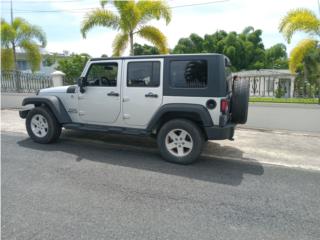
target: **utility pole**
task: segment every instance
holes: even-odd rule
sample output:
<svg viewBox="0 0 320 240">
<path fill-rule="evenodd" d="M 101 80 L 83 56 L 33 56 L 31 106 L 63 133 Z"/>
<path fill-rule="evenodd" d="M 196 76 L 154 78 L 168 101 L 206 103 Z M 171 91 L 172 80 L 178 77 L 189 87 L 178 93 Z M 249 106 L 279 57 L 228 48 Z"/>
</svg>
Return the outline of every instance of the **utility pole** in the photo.
<svg viewBox="0 0 320 240">
<path fill-rule="evenodd" d="M 11 0 L 10 4 L 11 8 L 11 25 L 13 22 L 13 11 L 12 0 Z"/>
<path fill-rule="evenodd" d="M 16 88 L 19 93 L 20 91 L 20 80 L 17 76 L 17 62 L 16 49 L 15 42 L 14 40 L 10 43 L 12 43 L 12 47 L 14 59 L 14 70 L 15 70 L 13 75 L 14 77 L 14 79 L 16 83 Z M 13 25 L 13 7 L 12 0 L 10 1 L 11 19 L 11 25 Z"/>
</svg>

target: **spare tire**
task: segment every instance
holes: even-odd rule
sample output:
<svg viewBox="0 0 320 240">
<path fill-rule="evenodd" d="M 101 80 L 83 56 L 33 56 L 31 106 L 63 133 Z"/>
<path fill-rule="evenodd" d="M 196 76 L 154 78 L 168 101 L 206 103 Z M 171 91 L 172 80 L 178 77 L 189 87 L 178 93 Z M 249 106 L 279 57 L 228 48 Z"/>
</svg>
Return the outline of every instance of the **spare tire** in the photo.
<svg viewBox="0 0 320 240">
<path fill-rule="evenodd" d="M 249 97 L 249 82 L 248 80 L 236 78 L 233 82 L 233 89 L 231 101 L 231 114 L 232 114 L 231 118 L 233 123 L 244 124 L 247 122 L 248 111 Z"/>
</svg>

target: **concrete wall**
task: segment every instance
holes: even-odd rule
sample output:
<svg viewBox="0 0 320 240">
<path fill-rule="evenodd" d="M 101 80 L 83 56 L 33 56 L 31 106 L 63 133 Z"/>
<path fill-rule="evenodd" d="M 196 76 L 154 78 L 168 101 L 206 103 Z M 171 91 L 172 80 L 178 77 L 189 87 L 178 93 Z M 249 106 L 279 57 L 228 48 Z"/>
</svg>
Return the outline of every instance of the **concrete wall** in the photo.
<svg viewBox="0 0 320 240">
<path fill-rule="evenodd" d="M 35 93 L 8 93 L 2 92 L 1 95 L 1 109 L 2 109 L 21 108 L 21 104 L 23 99 L 26 97 L 35 95 Z"/>
</svg>

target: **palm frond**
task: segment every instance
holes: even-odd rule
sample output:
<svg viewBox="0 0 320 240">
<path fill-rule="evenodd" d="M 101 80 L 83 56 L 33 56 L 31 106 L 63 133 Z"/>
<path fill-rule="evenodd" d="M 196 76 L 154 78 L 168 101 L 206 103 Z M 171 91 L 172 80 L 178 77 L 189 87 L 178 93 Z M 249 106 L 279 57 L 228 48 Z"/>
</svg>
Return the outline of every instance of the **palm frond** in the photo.
<svg viewBox="0 0 320 240">
<path fill-rule="evenodd" d="M 9 48 L 11 44 L 12 40 L 13 42 L 16 36 L 16 32 L 9 23 L 7 23 L 3 18 L 1 21 L 1 46 L 5 48 Z"/>
<path fill-rule="evenodd" d="M 136 4 L 135 1 L 129 0 L 130 1 L 123 0 L 125 1 L 114 1 L 112 2 L 118 11 L 120 16 L 120 28 L 125 31 L 131 31 L 135 29 L 139 22 L 141 18 L 141 13 Z"/>
<path fill-rule="evenodd" d="M 137 7 L 141 12 L 141 19 L 147 21 L 155 18 L 158 20 L 161 18 L 165 19 L 167 25 L 171 21 L 172 15 L 171 10 L 166 2 L 161 0 L 151 1 L 140 0 L 136 3 Z"/>
<path fill-rule="evenodd" d="M 113 45 L 113 56 L 118 56 L 122 55 L 128 44 L 129 39 L 129 35 L 126 33 L 120 32 L 122 33 L 117 34 L 114 40 Z"/>
<path fill-rule="evenodd" d="M 29 31 L 30 29 L 29 34 L 30 38 L 34 38 L 38 40 L 41 44 L 42 47 L 45 47 L 47 45 L 47 41 L 45 32 L 39 27 L 35 25 L 31 25 Z"/>
<path fill-rule="evenodd" d="M 1 70 L 13 70 L 14 68 L 14 59 L 13 50 L 11 48 L 7 48 L 3 49 L 2 47 L 1 52 Z"/>
<path fill-rule="evenodd" d="M 145 26 L 141 28 L 137 33 L 139 36 L 149 41 L 157 48 L 158 48 L 160 53 L 166 54 L 168 53 L 167 40 L 164 34 L 158 29 L 152 26 Z"/>
<path fill-rule="evenodd" d="M 26 24 L 21 24 L 17 30 L 17 34 L 16 41 L 18 43 L 25 40 L 26 41 L 31 41 L 32 39 L 36 39 L 40 42 L 42 47 L 45 47 L 47 43 L 46 35 L 44 31 L 39 27 L 34 25 Z"/>
<path fill-rule="evenodd" d="M 82 23 L 81 30 L 81 31 L 83 38 L 86 38 L 86 35 L 89 30 L 95 26 L 111 27 L 111 28 L 115 29 L 119 28 L 119 21 L 120 21 L 118 16 L 112 12 L 108 10 L 100 9 L 96 9 L 86 14 L 85 18 Z"/>
<path fill-rule="evenodd" d="M 40 66 L 41 60 L 41 55 L 39 47 L 37 44 L 31 41 L 23 40 L 22 42 L 21 40 L 20 47 L 23 48 L 25 50 L 27 59 L 30 65 L 32 72 L 38 71 Z"/>
<path fill-rule="evenodd" d="M 301 41 L 300 41 L 293 49 L 290 54 L 289 65 L 290 71 L 293 73 L 295 73 L 299 65 L 303 63 L 305 56 L 311 51 L 316 48 L 317 44 L 317 41 L 312 39 L 305 39 Z"/>
<path fill-rule="evenodd" d="M 307 9 L 299 8 L 301 9 L 296 9 L 288 12 L 286 16 L 282 19 L 279 26 L 279 30 L 284 36 L 286 40 L 290 43 L 292 37 L 295 32 L 300 31 L 305 32 L 309 34 L 315 34 L 320 35 L 320 19 L 318 19 L 314 12 L 311 11 Z"/>
</svg>

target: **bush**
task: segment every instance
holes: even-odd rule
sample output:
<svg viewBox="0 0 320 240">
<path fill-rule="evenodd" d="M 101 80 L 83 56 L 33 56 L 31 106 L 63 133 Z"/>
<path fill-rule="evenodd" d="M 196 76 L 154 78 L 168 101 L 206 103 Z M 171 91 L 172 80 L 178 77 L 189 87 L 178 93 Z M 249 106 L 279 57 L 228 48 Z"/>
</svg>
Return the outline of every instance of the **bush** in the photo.
<svg viewBox="0 0 320 240">
<path fill-rule="evenodd" d="M 259 102 L 276 103 L 291 103 L 308 104 L 316 104 L 318 103 L 318 99 L 316 98 L 277 98 L 259 97 L 251 97 L 249 101 L 252 102 Z"/>
<path fill-rule="evenodd" d="M 278 87 L 276 91 L 275 90 L 275 94 L 276 98 L 282 98 L 285 94 L 284 88 L 283 90 L 281 87 Z"/>
</svg>

